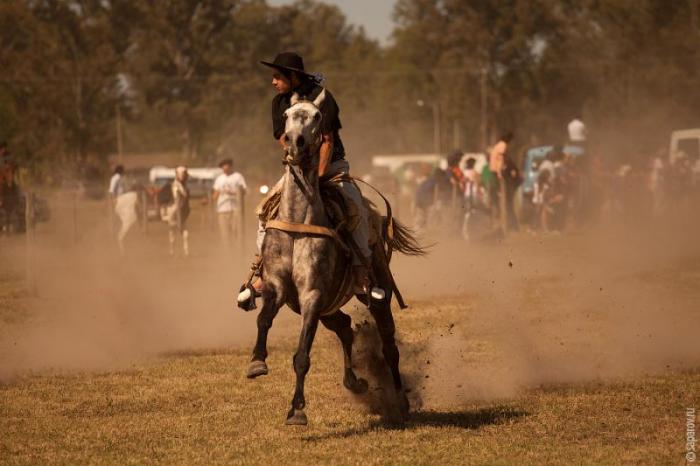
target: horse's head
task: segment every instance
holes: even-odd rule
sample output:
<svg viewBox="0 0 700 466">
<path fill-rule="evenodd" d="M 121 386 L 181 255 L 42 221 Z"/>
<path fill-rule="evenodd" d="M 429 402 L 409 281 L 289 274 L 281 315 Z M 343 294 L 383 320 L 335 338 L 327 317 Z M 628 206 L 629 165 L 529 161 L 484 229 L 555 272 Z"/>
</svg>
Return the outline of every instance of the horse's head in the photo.
<svg viewBox="0 0 700 466">
<path fill-rule="evenodd" d="M 293 165 L 299 165 L 308 157 L 313 156 L 317 154 L 321 141 L 321 122 L 322 116 L 319 109 L 321 104 L 325 98 L 325 90 L 322 90 L 313 102 L 304 100 L 300 100 L 298 94 L 294 93 L 291 99 L 291 107 L 284 112 L 286 121 L 285 126 L 285 142 L 287 149 L 286 161 Z M 317 165 L 317 161 L 312 165 Z"/>
</svg>

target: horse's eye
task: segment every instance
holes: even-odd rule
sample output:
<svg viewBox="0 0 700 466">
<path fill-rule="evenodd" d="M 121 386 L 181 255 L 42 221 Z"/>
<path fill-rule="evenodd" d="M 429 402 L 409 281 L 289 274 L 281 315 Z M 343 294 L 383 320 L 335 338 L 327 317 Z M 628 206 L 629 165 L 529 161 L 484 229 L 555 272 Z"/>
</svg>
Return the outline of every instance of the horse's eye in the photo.
<svg viewBox="0 0 700 466">
<path fill-rule="evenodd" d="M 320 113 L 316 113 L 314 116 L 314 120 L 318 121 L 319 119 L 320 121 L 321 115 Z"/>
</svg>

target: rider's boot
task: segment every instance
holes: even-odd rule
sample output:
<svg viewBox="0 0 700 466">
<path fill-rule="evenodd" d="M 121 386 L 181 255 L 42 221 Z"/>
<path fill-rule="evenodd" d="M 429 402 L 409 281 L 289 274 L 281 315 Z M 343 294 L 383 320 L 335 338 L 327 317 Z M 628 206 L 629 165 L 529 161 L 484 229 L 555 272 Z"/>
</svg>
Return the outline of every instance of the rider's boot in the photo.
<svg viewBox="0 0 700 466">
<path fill-rule="evenodd" d="M 263 284 L 261 276 L 261 258 L 258 255 L 251 266 L 251 271 L 246 281 L 241 287 L 237 299 L 237 303 L 238 307 L 246 311 L 250 311 L 257 308 L 255 298 L 260 297 Z M 254 277 L 256 281 L 252 281 Z"/>
<path fill-rule="evenodd" d="M 238 307 L 246 311 L 250 311 L 257 308 L 255 298 L 260 297 L 262 288 L 262 279 L 258 277 L 256 281 L 252 283 L 244 284 L 241 288 L 237 298 L 237 303 Z"/>
<path fill-rule="evenodd" d="M 363 265 L 354 265 L 353 268 L 354 292 L 357 294 L 365 294 L 375 300 L 382 300 L 387 296 L 384 290 L 375 286 L 370 288 L 369 272 L 367 267 Z"/>
</svg>

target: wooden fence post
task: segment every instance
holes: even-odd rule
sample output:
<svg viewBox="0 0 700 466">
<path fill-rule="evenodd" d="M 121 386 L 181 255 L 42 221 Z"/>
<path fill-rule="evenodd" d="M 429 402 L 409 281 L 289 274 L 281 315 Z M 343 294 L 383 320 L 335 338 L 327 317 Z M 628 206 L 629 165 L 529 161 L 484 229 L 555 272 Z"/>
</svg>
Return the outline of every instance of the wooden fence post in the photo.
<svg viewBox="0 0 700 466">
<path fill-rule="evenodd" d="M 239 244 L 241 252 L 242 252 L 245 246 L 245 224 L 246 210 L 245 205 L 246 191 L 240 186 L 238 195 L 239 199 L 238 214 L 238 223 L 237 227 L 239 239 Z"/>
<path fill-rule="evenodd" d="M 148 194 L 145 189 L 140 192 L 140 201 L 141 209 L 140 207 L 141 221 L 141 228 L 143 233 L 146 234 L 148 231 Z"/>
<path fill-rule="evenodd" d="M 73 213 L 72 217 L 73 221 L 73 227 L 74 243 L 78 243 L 78 208 L 77 203 L 78 195 L 78 191 L 74 189 L 72 199 L 72 207 Z"/>
<path fill-rule="evenodd" d="M 26 279 L 27 285 L 30 295 L 35 296 L 37 295 L 35 271 L 34 272 L 35 258 L 34 256 L 35 252 L 35 226 L 34 222 L 35 218 L 34 211 L 34 206 L 35 202 L 34 196 L 34 192 L 28 192 L 25 196 L 25 210 L 24 214 L 25 218 L 25 233 L 26 249 L 25 253 Z"/>
</svg>

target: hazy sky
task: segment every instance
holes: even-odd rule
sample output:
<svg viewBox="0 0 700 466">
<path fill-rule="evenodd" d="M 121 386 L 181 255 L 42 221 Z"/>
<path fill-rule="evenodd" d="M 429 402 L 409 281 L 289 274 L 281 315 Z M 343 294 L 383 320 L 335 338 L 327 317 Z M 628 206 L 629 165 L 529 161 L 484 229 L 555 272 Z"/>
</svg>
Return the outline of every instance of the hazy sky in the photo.
<svg viewBox="0 0 700 466">
<path fill-rule="evenodd" d="M 346 16 L 349 22 L 358 25 L 364 26 L 366 32 L 369 37 L 377 39 L 383 44 L 386 43 L 393 27 L 391 16 L 395 0 L 323 0 L 324 3 L 333 4 L 339 6 Z M 268 4 L 276 6 L 293 3 L 295 0 L 268 0 Z"/>
</svg>

